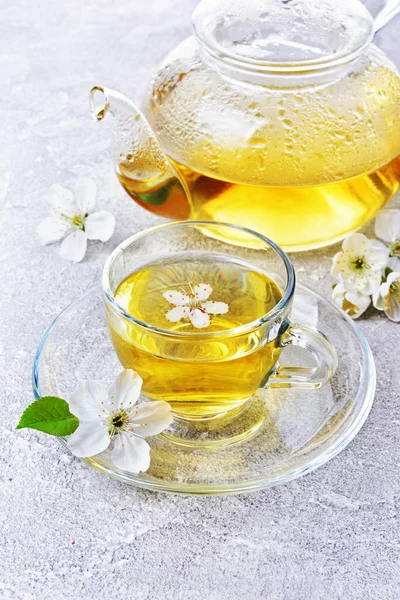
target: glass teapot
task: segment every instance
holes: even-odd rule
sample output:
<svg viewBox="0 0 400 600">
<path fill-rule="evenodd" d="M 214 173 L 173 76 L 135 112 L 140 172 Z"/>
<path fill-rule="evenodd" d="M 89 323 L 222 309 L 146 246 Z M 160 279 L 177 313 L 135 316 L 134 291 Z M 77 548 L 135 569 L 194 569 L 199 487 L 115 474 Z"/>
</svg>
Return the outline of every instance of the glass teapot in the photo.
<svg viewBox="0 0 400 600">
<path fill-rule="evenodd" d="M 93 117 L 98 121 L 109 115 L 114 132 L 113 152 L 116 173 L 126 192 L 141 206 L 158 215 L 174 219 L 198 219 L 230 222 L 251 228 L 269 237 L 288 251 L 312 249 L 335 242 L 362 226 L 396 193 L 400 185 L 400 72 L 372 42 L 375 32 L 400 10 L 400 1 L 390 0 L 375 21 L 360 0 L 202 0 L 193 14 L 194 36 L 181 43 L 164 61 L 146 93 L 141 111 L 129 100 L 117 92 L 98 86 L 92 89 L 90 99 Z"/>
</svg>

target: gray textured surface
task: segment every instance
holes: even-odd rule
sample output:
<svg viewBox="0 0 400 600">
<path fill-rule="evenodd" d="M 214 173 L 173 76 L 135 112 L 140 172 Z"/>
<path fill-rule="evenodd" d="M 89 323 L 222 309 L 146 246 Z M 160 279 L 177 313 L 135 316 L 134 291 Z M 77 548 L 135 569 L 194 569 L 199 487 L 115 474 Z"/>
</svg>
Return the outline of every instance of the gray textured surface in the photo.
<svg viewBox="0 0 400 600">
<path fill-rule="evenodd" d="M 2 90 L 0 169 L 1 224 L 0 251 L 2 290 L 0 365 L 3 384 L 1 429 L 0 596 L 9 599 L 70 599 L 95 600 L 113 598 L 212 600 L 260 599 L 283 600 L 357 599 L 386 600 L 399 598 L 399 409 L 398 328 L 371 310 L 360 323 L 376 357 L 378 380 L 376 401 L 367 423 L 356 439 L 340 456 L 309 476 L 283 487 L 242 497 L 212 498 L 182 498 L 137 491 L 101 476 L 68 454 L 55 440 L 28 430 L 17 434 L 13 429 L 24 406 L 31 401 L 31 365 L 35 349 L 47 325 L 63 307 L 98 281 L 103 263 L 113 247 L 128 235 L 154 223 L 156 219 L 130 204 L 116 181 L 107 152 L 107 142 L 88 116 L 87 93 L 93 83 L 105 84 L 137 97 L 156 62 L 189 32 L 190 13 L 195 0 L 93 0 L 54 2 L 48 0 L 8 2 L 1 0 L 0 63 Z M 108 244 L 91 243 L 85 261 L 79 265 L 64 262 L 58 255 L 58 247 L 41 248 L 35 238 L 35 225 L 47 214 L 45 196 L 52 182 L 70 186 L 78 175 L 90 175 L 98 181 L 100 207 L 109 207 L 117 217 L 117 230 Z M 332 282 L 327 274 L 333 249 L 294 258 L 302 279 L 327 294 Z M 399 54 L 398 22 L 388 27 L 379 42 L 394 59 Z"/>
</svg>

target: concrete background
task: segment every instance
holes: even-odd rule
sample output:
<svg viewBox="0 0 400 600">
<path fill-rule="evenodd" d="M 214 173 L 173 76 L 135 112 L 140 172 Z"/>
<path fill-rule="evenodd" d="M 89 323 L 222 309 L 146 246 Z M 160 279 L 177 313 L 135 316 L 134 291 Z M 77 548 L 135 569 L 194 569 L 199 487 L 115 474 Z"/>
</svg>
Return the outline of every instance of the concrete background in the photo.
<svg viewBox="0 0 400 600">
<path fill-rule="evenodd" d="M 0 1 L 0 63 L 1 87 L 0 208 L 1 322 L 0 371 L 3 384 L 2 401 L 0 471 L 0 598 L 24 600 L 139 598 L 143 600 L 234 600 L 239 599 L 302 600 L 397 600 L 399 596 L 399 408 L 398 327 L 373 310 L 359 322 L 376 356 L 378 383 L 375 405 L 361 433 L 343 453 L 315 473 L 284 487 L 240 497 L 210 498 L 175 497 L 134 490 L 98 474 L 67 453 L 57 441 L 33 431 L 14 432 L 20 414 L 31 399 L 31 365 L 36 347 L 46 327 L 62 308 L 99 281 L 102 266 L 110 251 L 127 236 L 155 223 L 156 219 L 130 203 L 116 181 L 108 153 L 106 136 L 89 119 L 87 94 L 93 84 L 105 84 L 137 98 L 159 59 L 190 32 L 190 16 L 195 0 L 72 0 Z M 106 244 L 91 242 L 84 262 L 78 265 L 61 260 L 58 245 L 42 248 L 35 237 L 36 224 L 47 214 L 46 193 L 53 182 L 69 187 L 81 175 L 93 176 L 99 187 L 99 208 L 109 208 L 118 217 L 115 236 Z M 332 281 L 328 273 L 334 248 L 293 258 L 302 280 L 329 295 Z M 399 19 L 378 36 L 378 43 L 399 63 Z M 376 11 L 377 1 L 367 3 Z"/>
</svg>

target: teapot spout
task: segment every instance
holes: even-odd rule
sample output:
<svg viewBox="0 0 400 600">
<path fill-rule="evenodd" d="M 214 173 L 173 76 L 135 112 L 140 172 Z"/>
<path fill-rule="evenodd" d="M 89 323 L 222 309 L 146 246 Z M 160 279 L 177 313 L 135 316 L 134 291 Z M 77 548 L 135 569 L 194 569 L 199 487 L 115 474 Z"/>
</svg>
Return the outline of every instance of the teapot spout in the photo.
<svg viewBox="0 0 400 600">
<path fill-rule="evenodd" d="M 191 202 L 190 193 L 181 175 L 163 151 L 152 129 L 144 116 L 134 103 L 123 95 L 113 90 L 99 86 L 94 86 L 90 93 L 90 105 L 92 116 L 95 121 L 101 121 L 111 115 L 109 121 L 112 133 L 112 150 L 116 174 L 123 188 L 134 201 L 151 212 L 168 218 L 179 219 L 189 219 L 191 212 Z"/>
</svg>

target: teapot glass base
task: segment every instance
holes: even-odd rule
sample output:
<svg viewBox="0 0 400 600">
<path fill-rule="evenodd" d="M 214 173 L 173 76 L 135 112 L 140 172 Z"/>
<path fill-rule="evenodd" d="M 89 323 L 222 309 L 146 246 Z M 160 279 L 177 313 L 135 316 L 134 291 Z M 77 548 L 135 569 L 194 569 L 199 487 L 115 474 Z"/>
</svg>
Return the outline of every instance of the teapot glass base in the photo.
<svg viewBox="0 0 400 600">
<path fill-rule="evenodd" d="M 333 183 L 311 186 L 283 187 L 253 186 L 224 182 L 202 175 L 192 182 L 191 191 L 194 204 L 190 218 L 227 222 L 246 227 L 260 233 L 273 240 L 286 251 L 302 251 L 314 249 L 335 243 L 364 225 L 393 197 L 400 187 L 400 157 L 386 165 L 370 173 Z M 239 238 L 231 241 L 246 246 L 246 241 Z"/>
</svg>

